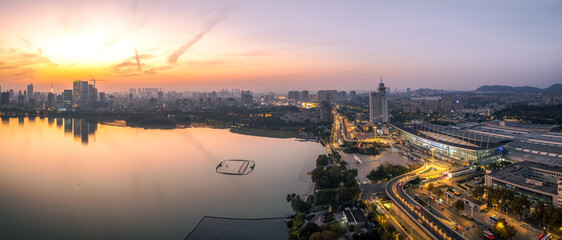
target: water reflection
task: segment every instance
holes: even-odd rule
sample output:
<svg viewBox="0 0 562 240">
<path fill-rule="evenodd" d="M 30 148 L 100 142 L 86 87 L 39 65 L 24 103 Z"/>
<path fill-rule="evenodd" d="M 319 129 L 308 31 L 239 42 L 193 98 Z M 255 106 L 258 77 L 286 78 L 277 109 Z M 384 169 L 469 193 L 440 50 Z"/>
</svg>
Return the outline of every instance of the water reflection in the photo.
<svg viewBox="0 0 562 240">
<path fill-rule="evenodd" d="M 48 126 L 48 119 L 31 122 L 24 118 L 21 126 L 17 118 L 9 118 L 9 125 L 0 124 L 0 239 L 158 239 L 183 239 L 205 215 L 245 218 L 256 218 L 285 216 L 293 212 L 285 197 L 287 193 L 304 193 L 310 191 L 312 184 L 306 173 L 314 168 L 316 156 L 327 151 L 320 144 L 286 139 L 267 138 L 235 134 L 226 129 L 194 128 L 168 130 L 148 129 L 98 125 L 96 121 L 66 118 L 54 120 L 62 127 Z M 247 159 L 255 161 L 260 168 L 245 176 L 216 174 L 216 165 L 226 159 Z M 279 231 L 286 234 L 286 226 L 280 225 Z"/>
<path fill-rule="evenodd" d="M 68 118 L 65 118 L 64 121 L 64 132 L 70 134 L 72 133 L 72 119 Z"/>
<path fill-rule="evenodd" d="M 83 144 L 88 144 L 89 139 L 89 135 L 94 135 L 97 129 L 97 121 L 93 121 L 91 122 L 84 119 L 72 119 L 73 121 L 74 128 L 73 135 L 75 140 L 76 140 L 80 139 Z"/>
<path fill-rule="evenodd" d="M 60 128 L 62 126 L 63 122 L 63 118 L 57 118 L 56 121 L 57 128 Z"/>
<path fill-rule="evenodd" d="M 65 135 L 72 135 L 75 140 L 79 141 L 83 144 L 88 145 L 90 138 L 94 138 L 99 124 L 97 120 L 92 120 L 73 118 L 56 118 L 56 128 L 61 129 L 64 125 L 64 131 Z M 48 127 L 55 127 L 55 117 L 47 117 L 47 123 Z M 26 117 L 20 116 L 18 119 L 18 124 L 23 127 L 26 121 L 25 122 Z M 2 124 L 9 125 L 10 121 L 10 117 L 4 116 L 2 118 Z M 35 124 L 35 117 L 29 116 L 31 117 L 27 117 L 29 124 Z"/>
<path fill-rule="evenodd" d="M 73 136 L 75 140 L 79 140 L 84 144 L 88 145 L 90 134 L 93 137 L 97 129 L 98 122 L 96 121 L 89 121 L 85 119 L 68 119 L 73 121 L 69 128 L 72 129 L 72 125 L 74 126 L 73 129 Z"/>
</svg>

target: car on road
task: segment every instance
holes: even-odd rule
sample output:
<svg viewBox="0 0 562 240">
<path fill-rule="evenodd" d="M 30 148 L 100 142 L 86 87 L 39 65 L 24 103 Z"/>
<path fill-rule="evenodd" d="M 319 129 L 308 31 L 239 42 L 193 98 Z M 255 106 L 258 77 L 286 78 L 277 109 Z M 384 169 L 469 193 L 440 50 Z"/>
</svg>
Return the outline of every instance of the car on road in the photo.
<svg viewBox="0 0 562 240">
<path fill-rule="evenodd" d="M 483 232 L 484 236 L 489 239 L 495 239 L 494 233 L 493 235 L 490 231 L 486 230 L 484 231 Z"/>
</svg>

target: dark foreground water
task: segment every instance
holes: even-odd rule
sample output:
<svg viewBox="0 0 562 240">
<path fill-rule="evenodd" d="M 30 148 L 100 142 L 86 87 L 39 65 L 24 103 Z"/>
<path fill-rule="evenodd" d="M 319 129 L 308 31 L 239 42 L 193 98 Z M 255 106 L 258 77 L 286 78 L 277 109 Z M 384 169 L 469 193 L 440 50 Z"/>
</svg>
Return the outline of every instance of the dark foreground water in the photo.
<svg viewBox="0 0 562 240">
<path fill-rule="evenodd" d="M 310 191 L 311 183 L 306 173 L 312 169 L 317 155 L 326 153 L 321 144 L 284 139 L 258 137 L 235 134 L 225 130 L 202 128 L 166 130 L 148 130 L 136 128 L 108 126 L 77 119 L 23 119 L 4 119 L 0 125 L 0 239 L 184 239 L 203 216 L 219 216 L 241 218 L 283 217 L 291 213 L 290 205 L 284 200 L 287 193 L 304 193 Z M 247 159 L 255 162 L 255 170 L 249 174 L 241 176 L 220 174 L 216 173 L 216 166 L 225 159 Z M 284 225 L 274 225 L 281 227 L 270 231 L 282 238 L 286 238 Z M 243 226 L 245 222 L 237 222 L 235 226 Z"/>
<path fill-rule="evenodd" d="M 188 236 L 186 240 L 206 240 L 210 239 L 233 240 L 245 239 L 246 240 L 260 240 L 264 239 L 273 240 L 286 240 L 288 237 L 288 232 L 285 221 L 284 219 L 229 219 L 209 217 L 204 217 L 197 226 Z"/>
</svg>

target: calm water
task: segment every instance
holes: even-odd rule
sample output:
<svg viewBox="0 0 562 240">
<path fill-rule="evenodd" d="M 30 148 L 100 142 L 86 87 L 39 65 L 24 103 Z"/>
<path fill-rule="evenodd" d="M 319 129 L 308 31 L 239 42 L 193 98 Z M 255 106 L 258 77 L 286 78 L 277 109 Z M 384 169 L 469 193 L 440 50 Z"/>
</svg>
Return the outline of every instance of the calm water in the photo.
<svg viewBox="0 0 562 240">
<path fill-rule="evenodd" d="M 317 155 L 326 153 L 321 144 L 284 139 L 257 137 L 234 134 L 226 130 L 202 128 L 166 130 L 150 130 L 102 125 L 78 119 L 42 119 L 12 118 L 3 120 L 0 126 L 0 239 L 29 239 L 33 238 L 68 239 L 183 239 L 204 215 L 249 218 L 272 217 L 284 216 L 291 213 L 290 206 L 285 200 L 286 193 L 304 193 L 310 191 L 311 183 L 306 173 L 312 169 Z M 214 168 L 224 159 L 246 159 L 256 161 L 255 170 L 248 175 L 240 176 L 217 174 Z"/>
</svg>

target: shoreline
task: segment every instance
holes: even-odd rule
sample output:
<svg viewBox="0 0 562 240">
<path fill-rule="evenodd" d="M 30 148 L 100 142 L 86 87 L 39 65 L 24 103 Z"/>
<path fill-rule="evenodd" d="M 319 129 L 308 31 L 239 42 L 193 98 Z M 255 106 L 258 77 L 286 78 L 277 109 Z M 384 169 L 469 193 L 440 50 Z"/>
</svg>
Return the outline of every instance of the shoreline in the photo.
<svg viewBox="0 0 562 240">
<path fill-rule="evenodd" d="M 272 129 L 264 128 L 242 127 L 233 127 L 229 129 L 231 133 L 254 136 L 262 137 L 277 138 L 283 139 L 294 138 L 299 138 L 301 137 L 298 133 Z"/>
</svg>

